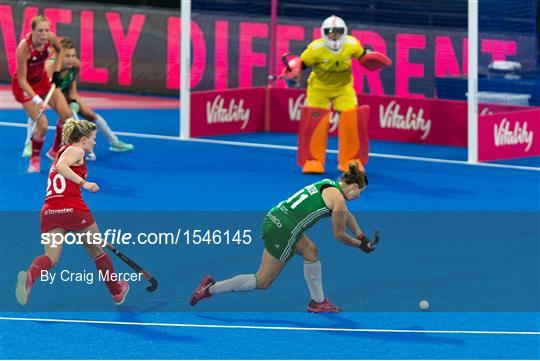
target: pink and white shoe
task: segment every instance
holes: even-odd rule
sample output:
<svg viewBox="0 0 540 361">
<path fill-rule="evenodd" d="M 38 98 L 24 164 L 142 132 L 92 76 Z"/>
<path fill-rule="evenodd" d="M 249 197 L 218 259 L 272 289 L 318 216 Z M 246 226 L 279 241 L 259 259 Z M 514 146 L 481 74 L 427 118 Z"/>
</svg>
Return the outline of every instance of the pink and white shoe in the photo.
<svg viewBox="0 0 540 361">
<path fill-rule="evenodd" d="M 125 301 L 127 295 L 129 291 L 129 283 L 125 281 L 119 281 L 118 283 L 119 283 L 121 288 L 121 292 L 119 294 L 113 295 L 112 296 L 116 306 L 122 305 Z"/>
<path fill-rule="evenodd" d="M 58 152 L 51 147 L 46 153 L 47 158 L 48 158 L 53 161 L 54 161 L 57 153 Z"/>
<path fill-rule="evenodd" d="M 30 158 L 28 170 L 28 173 L 39 173 L 40 171 L 40 167 L 41 159 L 39 155 L 31 155 Z"/>
<path fill-rule="evenodd" d="M 325 298 L 323 302 L 322 303 L 318 303 L 311 299 L 308 305 L 307 310 L 308 312 L 313 313 L 334 313 L 341 312 L 342 308 L 334 305 L 331 303 L 329 299 Z"/>
<path fill-rule="evenodd" d="M 18 276 L 16 290 L 16 298 L 19 304 L 23 305 L 23 306 L 27 304 L 32 286 L 33 286 L 33 281 L 32 283 L 31 276 L 25 271 L 19 271 Z"/>
<path fill-rule="evenodd" d="M 199 301 L 205 298 L 209 298 L 212 296 L 209 291 L 210 286 L 211 286 L 216 283 L 215 282 L 211 276 L 207 275 L 203 279 L 193 293 L 189 302 L 191 306 L 195 306 Z"/>
</svg>

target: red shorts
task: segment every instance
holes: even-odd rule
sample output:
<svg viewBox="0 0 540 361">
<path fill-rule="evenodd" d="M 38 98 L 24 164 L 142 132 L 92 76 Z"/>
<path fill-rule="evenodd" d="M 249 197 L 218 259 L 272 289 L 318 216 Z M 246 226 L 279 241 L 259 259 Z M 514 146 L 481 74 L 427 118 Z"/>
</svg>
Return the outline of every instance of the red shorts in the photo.
<svg viewBox="0 0 540 361">
<path fill-rule="evenodd" d="M 55 228 L 59 228 L 70 231 L 77 231 L 86 228 L 94 223 L 95 221 L 89 209 L 77 209 L 66 207 L 51 207 L 46 204 L 42 207 L 40 220 L 41 222 L 41 232 L 46 233 Z"/>
<path fill-rule="evenodd" d="M 30 84 L 35 93 L 44 99 L 51 86 L 48 76 L 45 71 L 42 75 L 41 79 L 38 83 Z M 15 98 L 18 102 L 23 103 L 32 100 L 32 97 L 25 93 L 18 83 L 16 76 L 12 76 L 12 92 Z"/>
</svg>

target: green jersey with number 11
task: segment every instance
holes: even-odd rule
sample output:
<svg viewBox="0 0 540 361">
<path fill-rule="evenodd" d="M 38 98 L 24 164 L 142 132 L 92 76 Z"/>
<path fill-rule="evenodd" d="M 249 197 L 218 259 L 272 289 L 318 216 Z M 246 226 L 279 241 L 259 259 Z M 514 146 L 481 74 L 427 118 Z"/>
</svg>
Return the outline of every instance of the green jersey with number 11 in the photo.
<svg viewBox="0 0 540 361">
<path fill-rule="evenodd" d="M 271 213 L 276 217 L 284 224 L 289 226 L 294 225 L 295 227 L 299 226 L 304 230 L 309 228 L 321 218 L 331 214 L 331 210 L 328 209 L 322 197 L 322 191 L 328 187 L 336 187 L 343 195 L 343 192 L 338 182 L 329 179 L 325 179 L 309 185 L 297 192 L 271 209 Z"/>
</svg>

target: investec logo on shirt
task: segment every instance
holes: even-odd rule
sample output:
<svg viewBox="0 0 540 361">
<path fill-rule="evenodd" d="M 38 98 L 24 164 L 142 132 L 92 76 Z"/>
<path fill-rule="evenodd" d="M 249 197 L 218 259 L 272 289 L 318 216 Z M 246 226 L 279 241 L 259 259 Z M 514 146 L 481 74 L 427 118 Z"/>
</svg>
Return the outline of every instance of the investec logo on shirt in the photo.
<svg viewBox="0 0 540 361">
<path fill-rule="evenodd" d="M 306 95 L 301 93 L 298 97 L 294 98 L 289 98 L 288 103 L 289 107 L 288 108 L 290 121 L 294 121 L 299 122 L 301 118 L 301 108 L 306 105 Z M 339 113 L 335 112 L 331 112 L 329 132 L 335 131 L 338 125 L 339 121 Z"/>
<path fill-rule="evenodd" d="M 515 122 L 513 130 L 510 130 L 510 123 L 507 118 L 503 118 L 499 124 L 494 124 L 494 141 L 496 147 L 523 144 L 527 145 L 523 151 L 528 152 L 531 148 L 533 143 L 534 135 L 533 131 L 527 129 L 528 125 L 527 121 L 523 121 L 523 125 L 518 121 Z"/>
<path fill-rule="evenodd" d="M 225 100 L 221 95 L 217 95 L 213 100 L 206 103 L 206 110 L 207 122 L 208 124 L 241 122 L 241 130 L 245 129 L 249 122 L 250 114 L 250 109 L 244 109 L 244 100 L 240 99 L 237 104 L 235 99 L 231 99 L 227 105 L 225 105 Z"/>
<path fill-rule="evenodd" d="M 404 114 L 400 112 L 400 105 L 393 99 L 387 106 L 381 105 L 379 107 L 379 120 L 381 128 L 390 128 L 404 130 L 422 131 L 421 139 L 423 140 L 427 138 L 431 129 L 431 119 L 423 119 L 424 109 L 419 107 L 418 113 L 415 113 L 413 107 L 409 106 Z"/>
</svg>

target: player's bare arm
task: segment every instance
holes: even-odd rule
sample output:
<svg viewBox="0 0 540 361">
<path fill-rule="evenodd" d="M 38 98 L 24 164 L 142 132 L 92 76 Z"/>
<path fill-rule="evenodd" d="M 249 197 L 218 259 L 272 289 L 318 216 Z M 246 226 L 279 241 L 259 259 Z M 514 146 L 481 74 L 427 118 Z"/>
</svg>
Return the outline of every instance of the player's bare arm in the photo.
<svg viewBox="0 0 540 361">
<path fill-rule="evenodd" d="M 86 182 L 85 179 L 76 174 L 70 167 L 77 165 L 81 165 L 84 163 L 84 159 L 85 153 L 83 149 L 79 147 L 68 147 L 60 157 L 56 165 L 56 171 L 62 175 L 65 178 L 75 183 L 80 185 L 84 188 L 93 192 L 99 191 L 99 188 L 97 184 L 92 182 Z"/>
<path fill-rule="evenodd" d="M 334 238 L 345 244 L 355 247 L 360 247 L 361 241 L 350 236 L 346 231 L 348 225 L 352 225 L 350 218 L 355 218 L 349 211 L 345 203 L 345 199 L 339 190 L 334 187 L 330 187 L 323 190 L 322 196 L 328 208 L 332 210 L 332 225 Z M 351 228 L 351 231 L 355 232 L 360 229 L 354 220 L 357 230 Z"/>
</svg>

